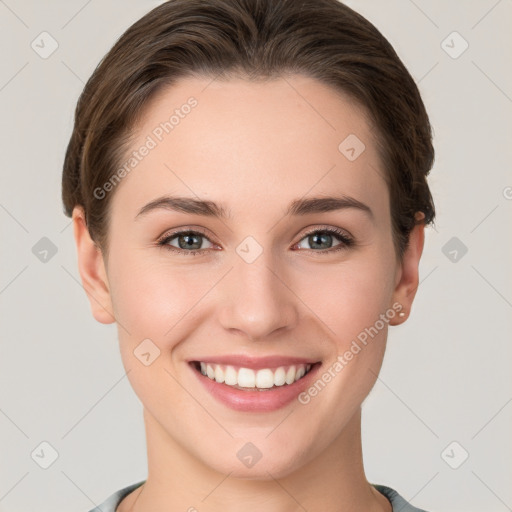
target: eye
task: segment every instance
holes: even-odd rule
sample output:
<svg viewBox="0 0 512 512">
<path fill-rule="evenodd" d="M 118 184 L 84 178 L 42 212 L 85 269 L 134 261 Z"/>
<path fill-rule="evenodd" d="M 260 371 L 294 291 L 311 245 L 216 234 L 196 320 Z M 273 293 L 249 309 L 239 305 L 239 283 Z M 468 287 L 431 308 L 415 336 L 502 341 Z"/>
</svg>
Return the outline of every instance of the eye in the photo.
<svg viewBox="0 0 512 512">
<path fill-rule="evenodd" d="M 164 237 L 158 241 L 158 245 L 177 252 L 180 253 L 190 255 L 194 255 L 201 252 L 205 248 L 203 245 L 203 240 L 206 240 L 213 246 L 212 242 L 207 238 L 205 234 L 197 231 L 185 230 L 187 231 L 180 231 L 165 235 Z M 175 242 L 177 246 L 172 243 L 170 242 Z"/>
<path fill-rule="evenodd" d="M 296 246 L 302 248 L 306 248 L 301 246 L 302 241 L 305 240 L 310 246 L 314 252 L 326 253 L 330 253 L 349 248 L 354 244 L 354 240 L 343 231 L 336 228 L 326 228 L 324 229 L 318 229 L 310 231 L 306 235 Z M 333 238 L 338 240 L 340 243 L 333 246 Z M 319 251 L 314 249 L 322 249 Z"/>
<path fill-rule="evenodd" d="M 342 230 L 335 228 L 318 228 L 308 232 L 294 247 L 305 249 L 322 254 L 326 254 L 349 248 L 354 245 L 354 240 Z M 205 253 L 205 249 L 212 248 L 214 245 L 205 234 L 199 231 L 191 230 L 183 230 L 164 235 L 157 243 L 158 246 L 163 247 L 174 252 L 187 255 L 195 255 Z M 304 239 L 312 247 L 309 249 L 301 245 Z M 339 244 L 333 245 L 333 239 L 338 240 Z M 204 240 L 211 246 L 204 247 Z"/>
</svg>

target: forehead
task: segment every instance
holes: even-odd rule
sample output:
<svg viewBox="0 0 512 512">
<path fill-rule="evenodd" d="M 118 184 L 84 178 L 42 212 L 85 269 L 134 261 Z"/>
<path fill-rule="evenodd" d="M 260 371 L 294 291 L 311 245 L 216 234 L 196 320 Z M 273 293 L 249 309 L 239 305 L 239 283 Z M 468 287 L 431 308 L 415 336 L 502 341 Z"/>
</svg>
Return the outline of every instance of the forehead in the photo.
<svg viewBox="0 0 512 512">
<path fill-rule="evenodd" d="M 372 205 L 383 214 L 387 208 L 388 194 L 373 133 L 364 112 L 351 98 L 312 78 L 294 75 L 266 81 L 253 82 L 239 78 L 221 81 L 210 78 L 186 78 L 160 91 L 147 106 L 136 129 L 135 137 L 124 164 L 131 162 L 129 171 L 118 186 L 112 202 L 123 204 L 123 210 L 135 213 L 146 203 L 166 193 L 209 199 L 227 205 L 233 215 L 263 204 L 284 208 L 290 200 L 305 196 L 337 193 L 349 195 Z"/>
</svg>

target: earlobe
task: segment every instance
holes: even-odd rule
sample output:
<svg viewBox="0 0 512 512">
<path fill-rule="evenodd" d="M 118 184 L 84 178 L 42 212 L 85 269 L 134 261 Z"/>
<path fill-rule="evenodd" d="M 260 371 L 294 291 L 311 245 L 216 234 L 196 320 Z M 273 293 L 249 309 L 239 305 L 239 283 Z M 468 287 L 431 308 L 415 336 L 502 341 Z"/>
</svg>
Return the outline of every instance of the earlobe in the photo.
<svg viewBox="0 0 512 512">
<path fill-rule="evenodd" d="M 399 274 L 399 278 L 394 291 L 393 298 L 393 304 L 400 304 L 401 308 L 393 321 L 390 322 L 391 325 L 397 325 L 404 322 L 409 316 L 414 298 L 419 284 L 419 264 L 424 245 L 424 223 L 420 222 L 412 230 L 409 237 L 409 243 L 405 251 L 402 262 L 398 270 Z M 417 222 L 425 216 L 422 212 L 417 212 L 416 217 Z"/>
<path fill-rule="evenodd" d="M 89 300 L 93 316 L 99 323 L 109 324 L 115 322 L 107 276 L 105 270 L 102 252 L 91 238 L 86 224 L 84 212 L 82 207 L 78 206 L 74 208 L 72 215 L 74 234 L 77 250 L 78 266 L 82 284 Z"/>
</svg>

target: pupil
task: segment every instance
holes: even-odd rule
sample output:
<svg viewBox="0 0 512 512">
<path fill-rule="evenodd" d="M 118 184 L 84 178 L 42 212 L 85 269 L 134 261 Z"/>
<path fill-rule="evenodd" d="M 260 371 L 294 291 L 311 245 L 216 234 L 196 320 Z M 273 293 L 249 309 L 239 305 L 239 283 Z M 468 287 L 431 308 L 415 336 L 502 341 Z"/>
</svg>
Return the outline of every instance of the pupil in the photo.
<svg viewBox="0 0 512 512">
<path fill-rule="evenodd" d="M 180 238 L 180 248 L 191 248 L 195 243 L 198 247 L 192 247 L 195 249 L 199 249 L 201 245 L 201 241 L 197 242 L 199 238 L 199 236 L 195 235 L 182 235 Z M 183 245 L 181 242 L 181 239 L 185 239 L 186 241 Z"/>
<path fill-rule="evenodd" d="M 318 239 L 323 239 L 324 242 L 327 243 L 327 248 L 329 248 L 332 246 L 332 240 L 330 240 L 331 243 L 328 243 L 330 238 L 332 238 L 333 237 L 329 234 L 325 233 L 321 234 L 315 234 L 309 237 L 311 246 L 314 246 L 321 245 L 322 242 L 317 242 Z"/>
</svg>

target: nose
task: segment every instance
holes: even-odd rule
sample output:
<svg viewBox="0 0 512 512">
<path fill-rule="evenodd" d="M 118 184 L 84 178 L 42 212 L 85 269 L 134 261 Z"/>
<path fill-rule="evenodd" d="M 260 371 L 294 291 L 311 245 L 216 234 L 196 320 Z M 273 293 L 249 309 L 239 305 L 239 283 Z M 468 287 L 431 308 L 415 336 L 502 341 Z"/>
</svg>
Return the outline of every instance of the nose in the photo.
<svg viewBox="0 0 512 512">
<path fill-rule="evenodd" d="M 298 321 L 298 305 L 301 301 L 293 292 L 293 287 L 287 282 L 284 271 L 280 272 L 272 263 L 270 255 L 264 251 L 254 262 L 248 263 L 241 259 L 235 262 L 234 267 L 224 281 L 221 293 L 221 308 L 218 318 L 223 328 L 234 333 L 244 336 L 252 341 L 269 339 L 275 331 L 283 332 L 294 328 Z"/>
</svg>

